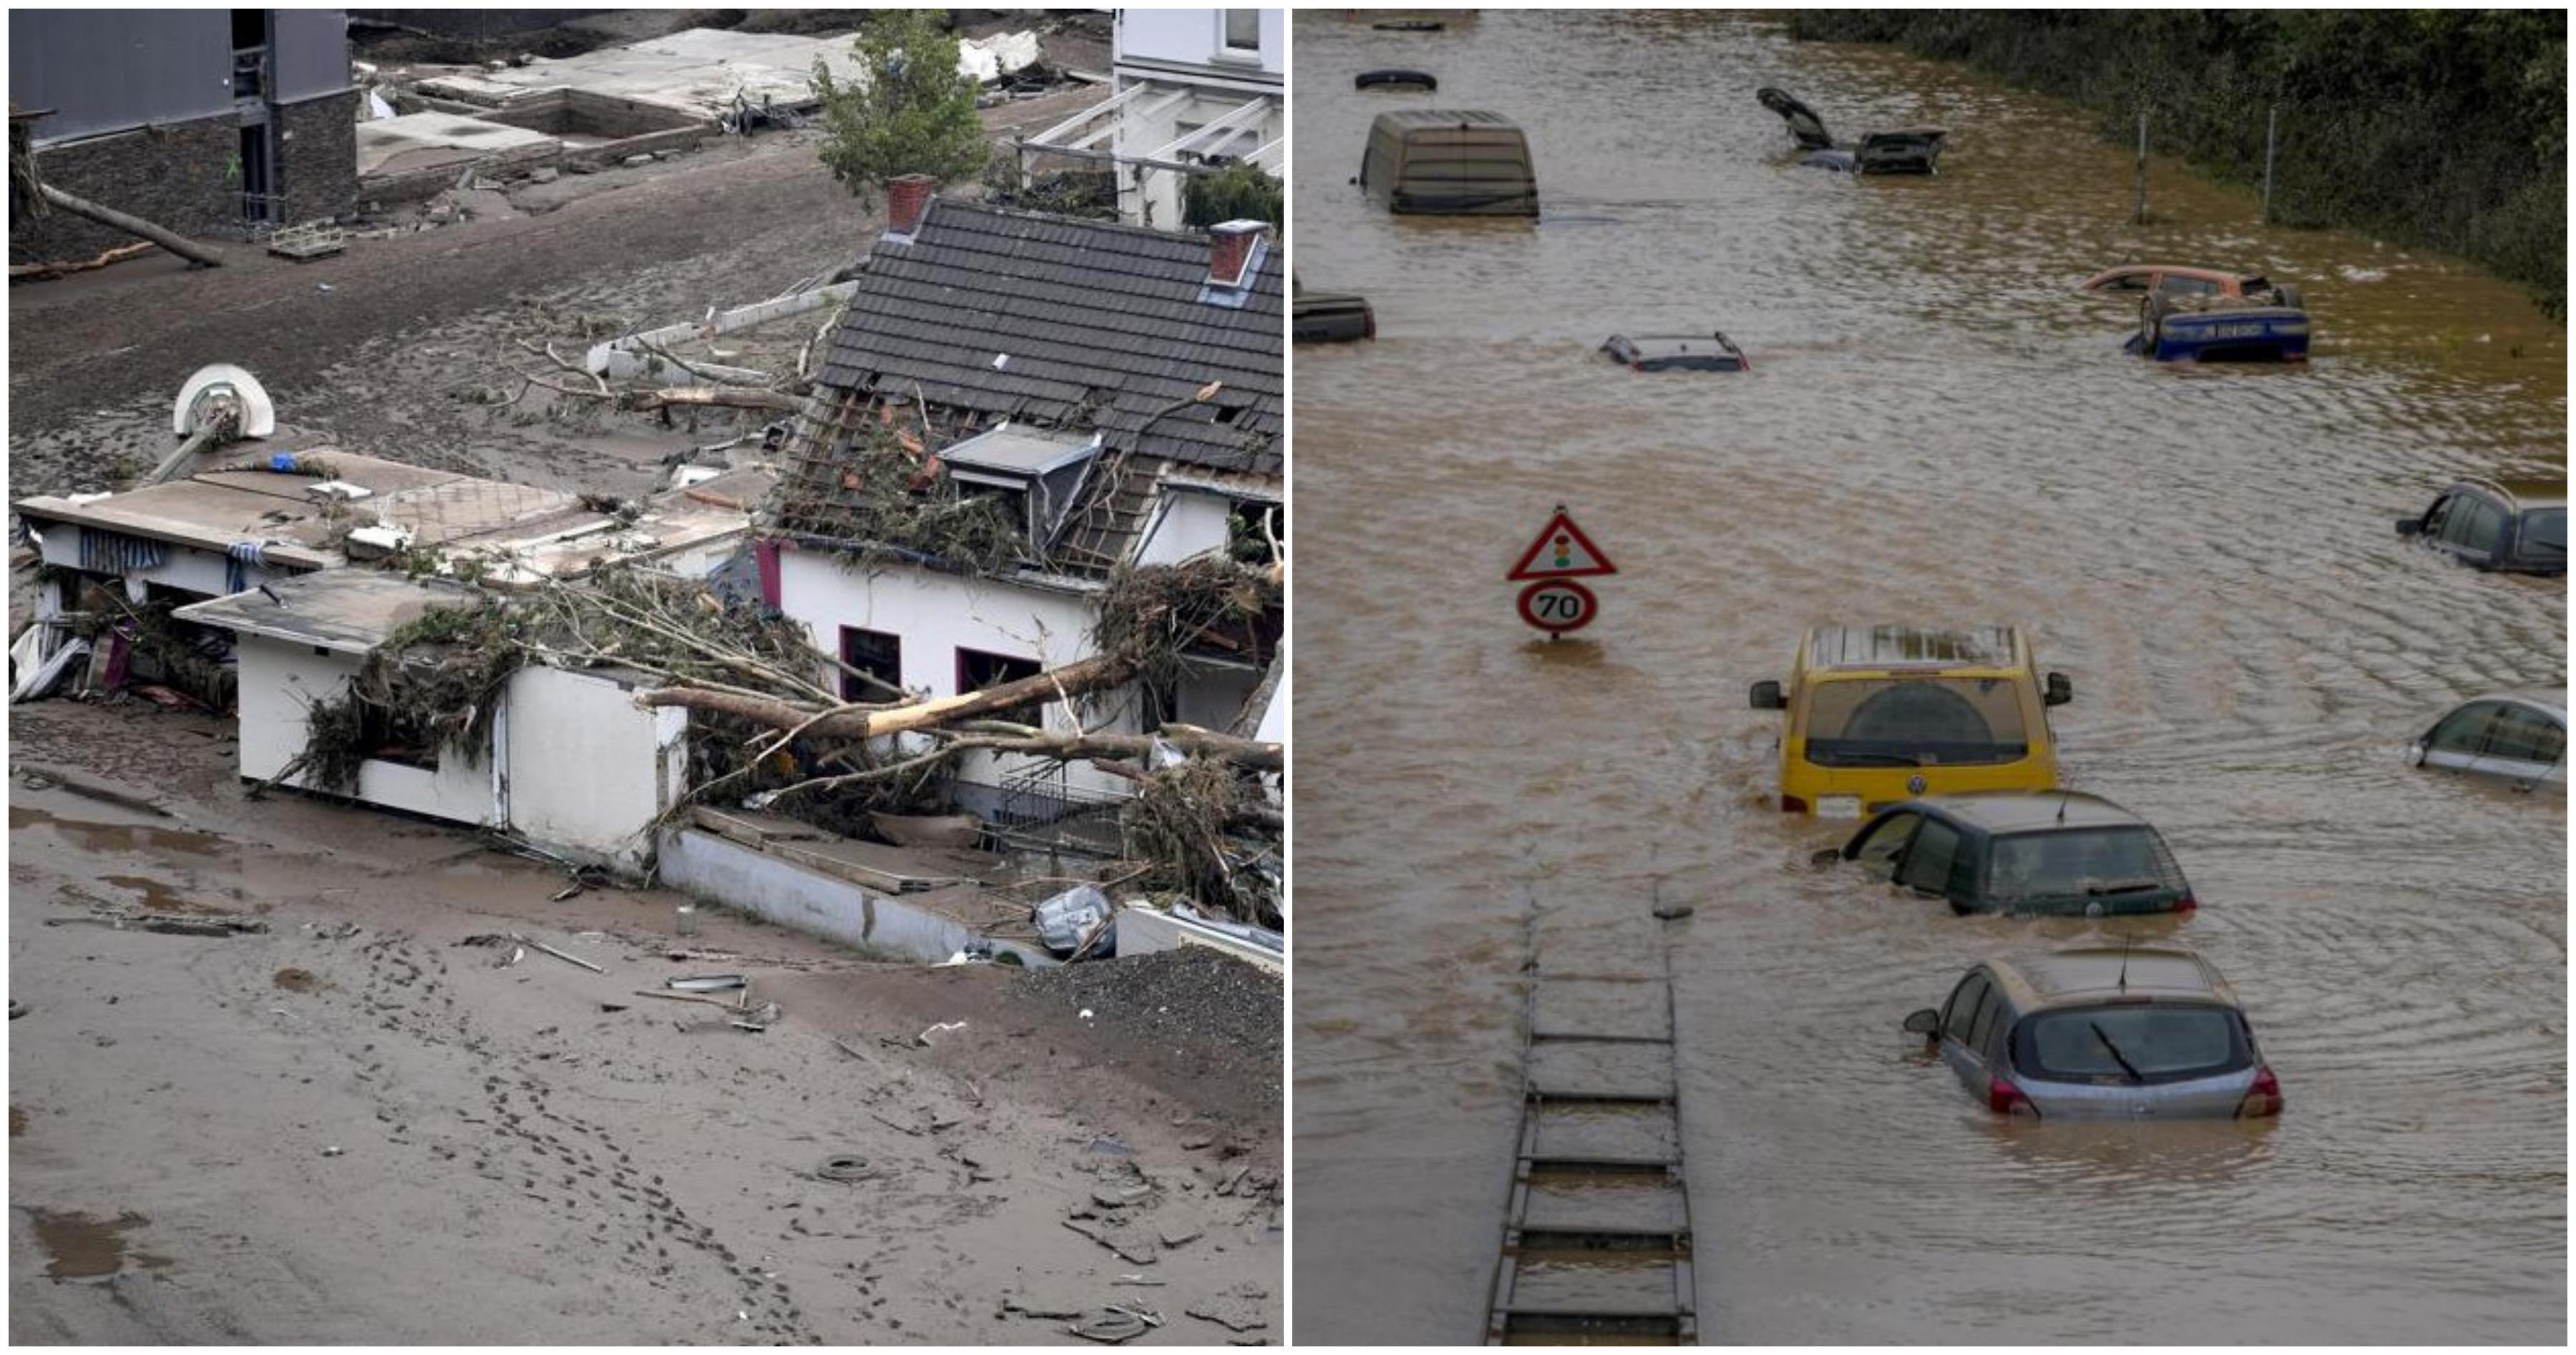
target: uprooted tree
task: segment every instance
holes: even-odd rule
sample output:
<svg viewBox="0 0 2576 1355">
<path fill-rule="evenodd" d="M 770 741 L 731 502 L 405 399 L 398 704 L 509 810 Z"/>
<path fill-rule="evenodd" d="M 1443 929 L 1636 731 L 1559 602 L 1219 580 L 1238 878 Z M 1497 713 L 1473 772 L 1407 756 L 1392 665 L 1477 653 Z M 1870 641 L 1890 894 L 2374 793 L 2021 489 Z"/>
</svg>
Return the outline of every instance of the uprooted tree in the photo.
<svg viewBox="0 0 2576 1355">
<path fill-rule="evenodd" d="M 1212 555 L 1179 564 L 1126 568 L 1108 581 L 1088 657 L 1024 679 L 957 696 L 929 699 L 891 688 L 812 646 L 803 627 L 752 607 L 727 607 L 695 584 L 615 565 L 584 580 L 506 596 L 469 591 L 398 630 L 371 654 L 348 695 L 312 706 L 300 767 L 323 789 L 354 790 L 361 765 L 391 742 L 443 746 L 475 764 L 488 755 L 495 709 L 512 675 L 530 664 L 624 668 L 656 683 L 637 694 L 638 705 L 691 710 L 692 802 L 741 800 L 849 834 L 874 814 L 938 807 L 956 759 L 977 751 L 1094 765 L 1137 786 L 1124 824 L 1145 888 L 1177 892 L 1245 919 L 1275 921 L 1278 818 L 1258 780 L 1284 771 L 1282 746 L 1176 723 L 1143 734 L 1084 725 L 1076 700 L 1136 682 L 1172 682 L 1202 653 L 1267 662 L 1281 601 L 1281 568 Z M 1055 705 L 1075 714 L 1069 728 L 1049 729 L 1025 713 Z M 869 700 L 842 700 L 844 676 L 871 687 Z"/>
</svg>

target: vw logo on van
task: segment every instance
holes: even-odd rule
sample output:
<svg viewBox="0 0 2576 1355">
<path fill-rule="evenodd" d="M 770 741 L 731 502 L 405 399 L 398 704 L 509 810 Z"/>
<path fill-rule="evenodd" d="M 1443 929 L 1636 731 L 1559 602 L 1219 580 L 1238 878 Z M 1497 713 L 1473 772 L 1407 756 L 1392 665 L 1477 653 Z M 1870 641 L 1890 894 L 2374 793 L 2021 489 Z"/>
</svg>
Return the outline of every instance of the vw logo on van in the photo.
<svg viewBox="0 0 2576 1355">
<path fill-rule="evenodd" d="M 1909 793 L 1919 795 L 1926 791 L 1927 781 L 1923 776 L 1918 774 L 1909 778 L 1906 784 Z"/>
</svg>

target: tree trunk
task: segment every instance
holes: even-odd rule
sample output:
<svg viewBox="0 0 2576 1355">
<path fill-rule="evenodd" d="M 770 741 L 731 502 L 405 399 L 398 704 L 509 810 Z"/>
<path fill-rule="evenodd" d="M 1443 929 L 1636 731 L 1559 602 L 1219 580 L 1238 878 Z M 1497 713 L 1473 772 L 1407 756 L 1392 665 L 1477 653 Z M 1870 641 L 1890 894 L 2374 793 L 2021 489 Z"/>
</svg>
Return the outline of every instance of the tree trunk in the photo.
<svg viewBox="0 0 2576 1355">
<path fill-rule="evenodd" d="M 620 406 L 637 411 L 650 411 L 676 405 L 695 406 L 720 406 L 790 412 L 801 411 L 804 402 L 799 397 L 777 391 L 747 387 L 677 387 L 632 393 L 620 399 Z"/>
<path fill-rule="evenodd" d="M 223 257 L 212 249 L 150 222 L 80 198 L 47 184 L 39 187 L 45 202 L 75 214 L 150 241 L 175 254 L 206 266 L 221 266 Z"/>
<path fill-rule="evenodd" d="M 105 267 L 150 251 L 156 247 L 151 241 L 139 241 L 129 245 L 108 248 L 91 259 L 17 265 L 10 265 L 9 274 L 11 279 L 46 279 Z"/>
<path fill-rule="evenodd" d="M 1146 761 L 1159 740 L 1198 760 L 1221 761 L 1253 771 L 1274 772 L 1285 770 L 1282 744 L 1243 739 L 1186 725 L 1168 725 L 1155 735 L 1072 735 L 1042 734 L 1020 737 L 978 735 L 967 741 L 974 749 L 1045 757 L 1061 761 Z"/>
<path fill-rule="evenodd" d="M 1133 676 L 1131 667 L 1102 655 L 982 691 L 874 711 L 857 711 L 825 717 L 806 730 L 812 736 L 858 740 L 929 729 L 997 713 L 1017 706 L 1111 688 Z M 816 710 L 784 702 L 684 686 L 641 691 L 634 699 L 639 707 L 681 706 L 730 714 L 782 729 L 794 729 L 815 718 Z"/>
</svg>

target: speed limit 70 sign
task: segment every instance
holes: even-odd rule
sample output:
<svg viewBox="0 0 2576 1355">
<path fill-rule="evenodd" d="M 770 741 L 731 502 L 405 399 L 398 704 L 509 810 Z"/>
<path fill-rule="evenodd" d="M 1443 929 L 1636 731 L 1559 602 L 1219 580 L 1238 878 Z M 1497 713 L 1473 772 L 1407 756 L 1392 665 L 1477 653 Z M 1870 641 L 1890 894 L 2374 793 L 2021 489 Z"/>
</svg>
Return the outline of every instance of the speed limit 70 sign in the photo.
<svg viewBox="0 0 2576 1355">
<path fill-rule="evenodd" d="M 1591 590 L 1581 583 L 1565 578 L 1534 582 L 1520 593 L 1518 608 L 1522 619 L 1532 626 L 1555 635 L 1579 630 L 1588 625 L 1598 613 L 1598 600 Z"/>
</svg>

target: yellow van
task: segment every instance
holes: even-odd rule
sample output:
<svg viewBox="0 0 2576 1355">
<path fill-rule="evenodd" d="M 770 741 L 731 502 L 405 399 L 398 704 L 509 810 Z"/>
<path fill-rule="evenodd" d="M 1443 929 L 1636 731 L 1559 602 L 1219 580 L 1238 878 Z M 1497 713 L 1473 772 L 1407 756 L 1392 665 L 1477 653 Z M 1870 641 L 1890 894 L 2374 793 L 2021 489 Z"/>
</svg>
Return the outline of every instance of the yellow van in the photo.
<svg viewBox="0 0 2576 1355">
<path fill-rule="evenodd" d="M 2040 791 L 2056 787 L 2056 764 L 2046 708 L 2071 700 L 2071 684 L 2063 673 L 2049 673 L 2043 686 L 2029 647 L 2016 627 L 1932 630 L 1900 626 L 1825 626 L 1812 629 L 1801 643 L 1787 692 L 1773 680 L 1753 684 L 1752 706 L 1789 712 L 1781 744 L 1781 810 L 1852 819 L 1922 795 L 1997 790 Z"/>
</svg>

